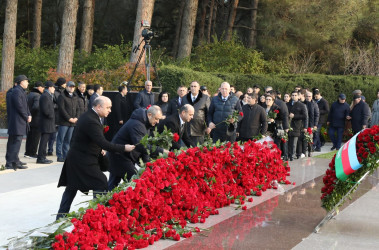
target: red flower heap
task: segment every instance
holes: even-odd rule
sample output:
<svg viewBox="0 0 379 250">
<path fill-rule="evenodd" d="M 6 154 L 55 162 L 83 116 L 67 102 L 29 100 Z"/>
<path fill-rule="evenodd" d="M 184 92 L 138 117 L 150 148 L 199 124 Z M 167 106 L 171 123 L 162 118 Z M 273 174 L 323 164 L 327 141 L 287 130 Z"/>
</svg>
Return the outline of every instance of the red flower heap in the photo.
<svg viewBox="0 0 379 250">
<path fill-rule="evenodd" d="M 217 208 L 229 205 L 234 202 L 243 205 L 246 197 L 253 194 L 260 195 L 262 191 L 273 188 L 272 183 L 276 180 L 281 183 L 290 184 L 286 178 L 289 174 L 289 168 L 283 165 L 280 155 L 280 151 L 273 145 L 266 143 L 262 145 L 250 141 L 244 144 L 244 151 L 237 143 L 233 144 L 229 143 L 221 147 L 208 149 L 191 148 L 177 156 L 171 152 L 167 158 L 161 158 L 152 163 L 148 163 L 144 172 L 139 179 L 135 180 L 135 187 L 114 194 L 107 207 L 100 205 L 95 209 L 88 209 L 81 219 L 73 219 L 72 222 L 75 227 L 71 233 L 66 233 L 56 237 L 56 241 L 53 245 L 53 249 L 90 248 L 95 247 L 99 249 L 113 248 L 118 249 L 130 249 L 146 247 L 161 238 L 169 238 L 177 241 L 181 237 L 190 237 L 192 233 L 184 228 L 188 222 L 195 223 L 199 222 L 203 223 L 210 215 L 218 214 Z"/>
<path fill-rule="evenodd" d="M 352 174 L 348 176 L 348 178 L 345 182 L 337 179 L 335 171 L 335 155 L 329 165 L 329 169 L 327 169 L 326 174 L 323 178 L 324 186 L 321 190 L 322 194 L 321 198 L 322 202 L 322 206 L 328 211 L 332 209 L 336 204 L 367 171 L 373 170 L 377 168 L 377 164 L 376 163 L 379 158 L 379 152 L 378 154 L 379 144 L 379 126 L 376 125 L 371 128 L 366 129 L 357 136 L 356 145 L 357 156 L 358 160 L 363 166 L 356 171 Z"/>
</svg>

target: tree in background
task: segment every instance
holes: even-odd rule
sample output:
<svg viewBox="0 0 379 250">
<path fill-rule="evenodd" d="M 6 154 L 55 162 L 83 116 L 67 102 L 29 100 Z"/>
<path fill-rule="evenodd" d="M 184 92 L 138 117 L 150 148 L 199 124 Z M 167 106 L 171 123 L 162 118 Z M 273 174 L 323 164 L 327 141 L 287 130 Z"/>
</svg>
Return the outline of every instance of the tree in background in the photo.
<svg viewBox="0 0 379 250">
<path fill-rule="evenodd" d="M 4 91 L 13 86 L 15 54 L 16 35 L 17 13 L 17 8 L 18 0 L 7 0 L 6 7 L 5 19 L 3 39 L 2 57 L 1 80 L 1 91 Z"/>
<path fill-rule="evenodd" d="M 40 48 L 41 44 L 41 24 L 42 6 L 42 0 L 34 0 L 34 11 L 33 26 L 33 30 L 32 47 L 36 49 L 36 48 Z"/>
<path fill-rule="evenodd" d="M 190 56 L 191 52 L 194 34 L 196 23 L 196 17 L 198 6 L 198 0 L 186 0 L 186 6 L 184 9 L 182 24 L 180 35 L 179 44 L 178 54 L 177 57 L 178 59 L 182 59 Z"/>
<path fill-rule="evenodd" d="M 65 0 L 62 28 L 61 39 L 59 54 L 57 70 L 58 73 L 68 76 L 71 76 L 72 71 L 72 67 L 74 55 L 75 42 L 77 19 L 77 13 L 79 5 L 79 0 Z"/>
<path fill-rule="evenodd" d="M 80 44 L 80 50 L 85 52 L 87 53 L 91 53 L 92 47 L 93 38 L 94 18 L 95 4 L 95 0 L 86 0 L 84 1 L 83 12 L 82 29 L 81 33 Z"/>
<path fill-rule="evenodd" d="M 137 10 L 135 26 L 134 31 L 133 45 L 132 46 L 133 49 L 139 45 L 143 39 L 141 35 L 143 28 L 141 24 L 142 21 L 146 21 L 150 23 L 151 23 L 154 7 L 155 0 L 138 0 L 138 6 Z M 142 46 L 140 50 L 136 52 L 138 53 L 131 53 L 130 62 L 135 63 L 137 62 L 138 58 L 139 57 L 142 50 Z M 146 61 L 143 53 L 140 63 L 141 64 L 142 64 Z"/>
</svg>

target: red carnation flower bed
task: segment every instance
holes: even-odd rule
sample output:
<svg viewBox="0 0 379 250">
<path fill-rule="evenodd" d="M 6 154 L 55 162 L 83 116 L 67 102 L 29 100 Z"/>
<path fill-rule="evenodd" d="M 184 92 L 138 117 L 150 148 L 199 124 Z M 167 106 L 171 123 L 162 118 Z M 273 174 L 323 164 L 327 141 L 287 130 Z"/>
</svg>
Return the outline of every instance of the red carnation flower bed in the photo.
<svg viewBox="0 0 379 250">
<path fill-rule="evenodd" d="M 178 240 L 182 237 L 191 237 L 193 232 L 199 232 L 198 228 L 193 229 L 186 226 L 188 222 L 195 223 L 203 223 L 211 215 L 219 214 L 217 209 L 235 203 L 243 205 L 248 196 L 261 194 L 268 189 L 274 188 L 274 181 L 285 184 L 291 184 L 286 178 L 289 174 L 290 168 L 285 166 L 281 158 L 281 152 L 273 145 L 269 143 L 260 144 L 248 141 L 245 145 L 243 150 L 237 143 L 233 144 L 229 143 L 218 148 L 214 147 L 210 149 L 191 148 L 176 155 L 171 152 L 168 157 L 159 159 L 152 163 L 148 163 L 145 170 L 139 179 L 134 180 L 135 188 L 130 187 L 126 190 L 115 194 L 106 206 L 98 205 L 96 209 L 88 209 L 81 219 L 72 219 L 74 230 L 56 236 L 56 242 L 51 246 L 55 249 L 88 249 L 94 247 L 98 249 L 126 249 L 144 248 L 162 238 Z"/>
</svg>

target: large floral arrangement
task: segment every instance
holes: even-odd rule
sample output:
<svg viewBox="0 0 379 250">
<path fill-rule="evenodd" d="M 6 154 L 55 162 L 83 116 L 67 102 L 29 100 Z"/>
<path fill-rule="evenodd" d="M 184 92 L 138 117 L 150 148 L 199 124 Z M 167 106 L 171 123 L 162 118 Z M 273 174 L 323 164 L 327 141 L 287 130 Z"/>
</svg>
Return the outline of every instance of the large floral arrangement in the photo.
<svg viewBox="0 0 379 250">
<path fill-rule="evenodd" d="M 326 170 L 326 174 L 323 178 L 324 186 L 321 190 L 322 194 L 321 198 L 322 202 L 322 206 L 328 211 L 332 210 L 336 205 L 349 191 L 361 178 L 367 171 L 374 171 L 378 167 L 379 157 L 379 126 L 373 126 L 372 128 L 362 131 L 358 136 L 356 142 L 356 147 L 358 160 L 363 166 L 356 171 L 352 174 L 344 181 L 337 179 L 335 169 L 335 154 L 329 165 L 329 169 Z"/>
<path fill-rule="evenodd" d="M 111 198 L 94 207 L 87 210 L 71 220 L 74 228 L 71 232 L 55 235 L 55 242 L 51 245 L 55 249 L 87 249 L 91 248 L 104 249 L 126 249 L 143 248 L 162 238 L 178 240 L 182 237 L 189 237 L 200 229 L 189 227 L 188 222 L 194 223 L 203 222 L 211 215 L 218 214 L 218 208 L 236 203 L 246 209 L 245 203 L 246 199 L 252 203 L 251 195 L 261 195 L 263 191 L 273 188 L 277 188 L 276 183 L 291 184 L 286 178 L 289 174 L 290 168 L 285 165 L 281 159 L 279 150 L 271 143 L 260 144 L 249 141 L 241 147 L 237 144 L 228 143 L 219 147 L 205 147 L 201 149 L 197 147 L 175 153 L 171 152 L 167 158 L 161 158 L 152 163 L 148 163 L 144 171 L 138 179 L 134 179 L 126 189 L 113 194 Z"/>
</svg>

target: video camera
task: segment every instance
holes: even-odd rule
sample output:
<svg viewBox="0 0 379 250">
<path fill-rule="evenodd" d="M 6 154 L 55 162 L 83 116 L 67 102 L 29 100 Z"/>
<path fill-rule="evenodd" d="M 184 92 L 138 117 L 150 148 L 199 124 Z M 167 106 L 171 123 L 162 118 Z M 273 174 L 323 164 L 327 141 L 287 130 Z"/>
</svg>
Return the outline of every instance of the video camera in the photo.
<svg viewBox="0 0 379 250">
<path fill-rule="evenodd" d="M 156 35 L 150 28 L 150 23 L 148 21 L 144 20 L 141 22 L 141 26 L 145 28 L 142 30 L 142 34 L 141 34 L 146 43 L 150 42 L 150 40 L 154 37 L 156 37 Z"/>
</svg>

